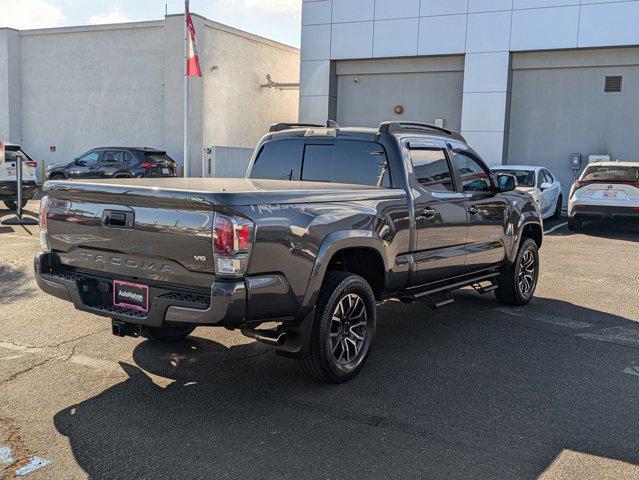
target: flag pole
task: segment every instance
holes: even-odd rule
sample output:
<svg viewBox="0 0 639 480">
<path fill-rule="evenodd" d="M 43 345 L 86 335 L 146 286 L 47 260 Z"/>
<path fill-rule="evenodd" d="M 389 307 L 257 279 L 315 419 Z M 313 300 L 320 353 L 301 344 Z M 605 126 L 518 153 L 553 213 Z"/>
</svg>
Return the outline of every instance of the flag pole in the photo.
<svg viewBox="0 0 639 480">
<path fill-rule="evenodd" d="M 185 0 L 184 29 L 184 159 L 183 168 L 184 172 L 183 176 L 188 178 L 190 171 L 189 133 L 189 96 L 188 73 L 188 42 L 187 13 L 189 10 L 189 0 Z"/>
</svg>

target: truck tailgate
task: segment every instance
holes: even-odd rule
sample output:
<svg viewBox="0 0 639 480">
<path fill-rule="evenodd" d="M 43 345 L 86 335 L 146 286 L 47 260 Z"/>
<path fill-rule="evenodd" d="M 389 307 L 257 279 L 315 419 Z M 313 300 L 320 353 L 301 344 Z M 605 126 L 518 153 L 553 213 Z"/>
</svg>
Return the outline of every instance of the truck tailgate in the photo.
<svg viewBox="0 0 639 480">
<path fill-rule="evenodd" d="M 63 265 L 137 279 L 206 288 L 210 288 L 214 274 L 211 239 L 214 212 L 213 205 L 202 199 L 179 194 L 151 191 L 152 197 L 131 196 L 118 189 L 103 189 L 96 185 L 91 188 L 76 188 L 72 182 L 58 182 L 48 188 L 49 200 L 47 208 L 47 238 L 50 249 L 57 254 Z"/>
</svg>

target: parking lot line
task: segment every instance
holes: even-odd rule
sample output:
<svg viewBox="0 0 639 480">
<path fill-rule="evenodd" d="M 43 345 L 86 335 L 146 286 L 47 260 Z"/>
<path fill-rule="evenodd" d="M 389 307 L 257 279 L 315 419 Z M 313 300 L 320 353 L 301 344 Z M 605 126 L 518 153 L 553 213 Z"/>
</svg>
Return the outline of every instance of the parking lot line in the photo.
<svg viewBox="0 0 639 480">
<path fill-rule="evenodd" d="M 564 327 L 575 329 L 580 329 L 592 327 L 592 324 L 567 318 L 549 314 L 546 314 L 527 309 L 527 310 L 511 308 L 498 308 L 494 310 L 509 315 L 518 317 L 522 317 L 530 320 L 539 321 Z"/>
<path fill-rule="evenodd" d="M 615 327 L 611 327 L 593 332 L 578 334 L 578 336 L 582 338 L 602 341 L 630 347 L 639 347 L 639 328 Z"/>
<path fill-rule="evenodd" d="M 564 222 L 551 228 L 545 231 L 544 230 L 544 234 L 548 234 L 553 232 L 567 225 L 567 222 Z"/>
</svg>

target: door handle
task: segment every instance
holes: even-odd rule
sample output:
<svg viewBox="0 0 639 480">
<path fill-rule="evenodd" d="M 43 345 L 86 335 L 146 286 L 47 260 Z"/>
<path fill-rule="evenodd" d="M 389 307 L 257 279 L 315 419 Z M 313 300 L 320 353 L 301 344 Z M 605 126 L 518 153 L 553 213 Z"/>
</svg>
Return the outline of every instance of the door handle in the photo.
<svg viewBox="0 0 639 480">
<path fill-rule="evenodd" d="M 433 218 L 437 215 L 437 210 L 433 209 L 429 207 L 424 207 L 420 212 L 420 214 L 424 217 L 428 219 L 432 219 Z"/>
<path fill-rule="evenodd" d="M 472 215 L 478 214 L 479 213 L 479 209 L 476 206 L 472 205 L 468 207 L 467 211 Z"/>
</svg>

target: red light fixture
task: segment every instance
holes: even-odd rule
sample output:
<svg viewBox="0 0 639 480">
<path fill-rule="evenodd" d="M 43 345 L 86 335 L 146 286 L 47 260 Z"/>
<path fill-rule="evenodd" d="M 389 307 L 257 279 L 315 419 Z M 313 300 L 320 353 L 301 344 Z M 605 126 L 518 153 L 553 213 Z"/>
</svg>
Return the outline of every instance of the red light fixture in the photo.
<svg viewBox="0 0 639 480">
<path fill-rule="evenodd" d="M 394 113 L 397 115 L 402 115 L 404 112 L 404 108 L 402 105 L 398 105 L 394 107 Z"/>
</svg>

